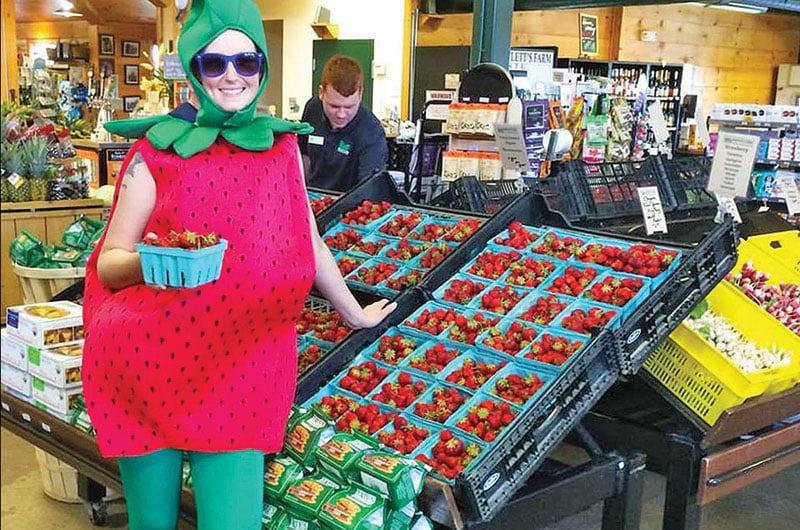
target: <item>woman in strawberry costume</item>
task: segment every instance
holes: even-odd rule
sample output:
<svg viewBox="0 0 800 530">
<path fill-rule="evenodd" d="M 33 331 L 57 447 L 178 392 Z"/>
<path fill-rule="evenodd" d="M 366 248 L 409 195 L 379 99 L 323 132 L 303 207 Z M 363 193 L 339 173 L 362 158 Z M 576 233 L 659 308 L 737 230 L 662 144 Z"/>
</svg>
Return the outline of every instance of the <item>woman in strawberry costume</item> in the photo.
<svg viewBox="0 0 800 530">
<path fill-rule="evenodd" d="M 280 451 L 296 383 L 297 343 L 295 324 L 313 282 L 354 329 L 377 325 L 396 306 L 384 300 L 363 308 L 352 297 L 318 232 L 308 204 L 296 136 L 310 132 L 311 127 L 255 114 L 256 102 L 268 80 L 266 44 L 260 12 L 252 0 L 194 0 L 179 41 L 179 56 L 196 96 L 197 108 L 183 106 L 169 115 L 107 123 L 109 131 L 137 139 L 122 168 L 107 230 L 87 265 L 84 317 L 86 331 L 83 372 L 85 398 L 102 456 L 118 458 L 131 529 L 173 529 L 177 526 L 183 453 L 188 451 L 200 530 L 260 529 L 263 497 L 264 454 Z M 136 246 L 149 232 L 165 236 L 170 230 L 220 234 L 228 243 L 219 280 L 189 289 L 155 288 L 145 285 Z"/>
</svg>

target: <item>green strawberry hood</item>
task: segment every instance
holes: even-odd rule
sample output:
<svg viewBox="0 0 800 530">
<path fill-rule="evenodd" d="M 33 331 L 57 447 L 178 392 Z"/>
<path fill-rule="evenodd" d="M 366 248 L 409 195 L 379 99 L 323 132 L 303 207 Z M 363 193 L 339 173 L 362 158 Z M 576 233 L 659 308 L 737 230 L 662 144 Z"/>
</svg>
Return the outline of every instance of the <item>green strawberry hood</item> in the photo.
<svg viewBox="0 0 800 530">
<path fill-rule="evenodd" d="M 109 132 L 129 138 L 139 138 L 146 135 L 154 147 L 161 150 L 171 147 L 181 158 L 187 158 L 209 147 L 220 135 L 229 142 L 246 150 L 261 151 L 272 148 L 275 133 L 291 132 L 298 134 L 308 134 L 314 129 L 308 124 L 291 122 L 268 116 L 256 116 L 255 112 L 258 98 L 266 87 L 268 79 L 267 49 L 261 14 L 255 3 L 250 0 L 194 0 L 178 41 L 178 52 L 181 63 L 199 102 L 199 109 L 194 123 L 169 115 L 117 120 L 106 123 L 105 127 Z M 193 75 L 191 65 L 194 56 L 202 50 L 223 32 L 230 29 L 240 31 L 249 37 L 264 56 L 264 73 L 256 95 L 249 105 L 236 112 L 223 111 L 205 92 L 200 81 Z"/>
</svg>

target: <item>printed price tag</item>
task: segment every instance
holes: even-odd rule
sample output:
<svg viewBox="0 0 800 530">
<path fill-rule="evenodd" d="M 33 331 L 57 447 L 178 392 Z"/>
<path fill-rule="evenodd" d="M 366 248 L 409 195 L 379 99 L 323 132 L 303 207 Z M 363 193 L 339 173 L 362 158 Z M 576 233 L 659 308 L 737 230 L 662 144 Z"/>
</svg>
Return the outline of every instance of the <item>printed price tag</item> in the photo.
<svg viewBox="0 0 800 530">
<path fill-rule="evenodd" d="M 7 177 L 8 182 L 16 189 L 23 185 L 25 181 L 24 177 L 22 177 L 16 173 L 13 173 Z"/>
<path fill-rule="evenodd" d="M 47 424 L 43 422 L 41 424 L 42 430 L 43 430 L 48 433 L 51 433 L 51 427 Z"/>
<path fill-rule="evenodd" d="M 523 136 L 521 124 L 507 124 L 495 123 L 495 138 L 497 146 L 501 156 L 501 162 L 503 169 L 524 172 L 530 171 L 530 166 Z"/>
<path fill-rule="evenodd" d="M 655 233 L 667 233 L 668 229 L 659 193 L 657 187 L 653 186 L 649 187 L 641 187 L 637 189 L 645 223 L 647 235 Z"/>
<path fill-rule="evenodd" d="M 8 412 L 10 412 L 10 407 L 7 403 L 3 402 L 2 403 L 2 408 Z"/>
<path fill-rule="evenodd" d="M 27 422 L 31 422 L 31 416 L 27 413 L 22 413 L 21 416 L 23 420 Z"/>
<path fill-rule="evenodd" d="M 715 218 L 715 222 L 719 223 L 722 222 L 724 213 L 728 213 L 733 216 L 735 222 L 741 224 L 742 220 L 735 202 L 733 198 L 715 194 L 717 200 L 719 205 L 717 216 Z"/>
<path fill-rule="evenodd" d="M 650 123 L 657 143 L 661 143 L 667 141 L 669 138 L 669 133 L 667 123 L 663 113 L 660 101 L 654 101 L 648 108 L 648 114 L 650 118 Z"/>
<path fill-rule="evenodd" d="M 776 185 L 779 189 L 779 194 L 784 197 L 787 207 L 788 213 L 791 217 L 800 213 L 800 193 L 794 178 L 794 174 L 789 172 L 778 172 L 776 180 Z"/>
</svg>

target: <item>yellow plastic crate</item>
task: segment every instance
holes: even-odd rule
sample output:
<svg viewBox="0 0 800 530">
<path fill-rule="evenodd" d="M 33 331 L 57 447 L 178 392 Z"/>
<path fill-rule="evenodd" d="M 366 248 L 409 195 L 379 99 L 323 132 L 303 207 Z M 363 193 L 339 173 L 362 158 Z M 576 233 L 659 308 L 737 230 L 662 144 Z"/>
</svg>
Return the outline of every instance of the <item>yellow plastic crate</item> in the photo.
<svg viewBox="0 0 800 530">
<path fill-rule="evenodd" d="M 725 409 L 741 404 L 748 398 L 764 394 L 771 395 L 787 389 L 796 384 L 800 375 L 800 338 L 779 323 L 729 283 L 722 282 L 710 292 L 707 298 L 711 311 L 724 317 L 746 337 L 761 347 L 770 348 L 773 344 L 792 354 L 792 362 L 788 365 L 746 374 L 700 335 L 685 324 L 681 324 L 644 362 L 644 369 L 658 380 L 689 408 L 707 423 L 713 425 Z"/>
<path fill-rule="evenodd" d="M 800 230 L 791 230 L 787 231 L 749 237 L 748 242 L 752 244 L 757 248 L 785 266 L 793 270 L 796 274 L 800 275 Z"/>
<path fill-rule="evenodd" d="M 772 285 L 776 285 L 781 282 L 800 284 L 800 271 L 796 271 L 784 261 L 779 260 L 778 254 L 773 252 L 766 251 L 748 240 L 741 240 L 738 249 L 738 257 L 737 262 L 731 271 L 731 274 L 739 273 L 746 262 L 751 262 L 754 268 L 762 272 L 769 273 L 770 277 L 767 283 Z M 798 255 L 800 255 L 800 249 L 797 249 Z M 772 247 L 766 247 L 773 251 Z"/>
</svg>

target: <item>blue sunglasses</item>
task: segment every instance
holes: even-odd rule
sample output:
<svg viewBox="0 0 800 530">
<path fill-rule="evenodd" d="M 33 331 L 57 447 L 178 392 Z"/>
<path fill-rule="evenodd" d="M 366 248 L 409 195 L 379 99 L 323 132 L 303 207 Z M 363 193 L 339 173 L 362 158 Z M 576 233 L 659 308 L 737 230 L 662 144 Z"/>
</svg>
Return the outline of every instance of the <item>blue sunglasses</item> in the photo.
<svg viewBox="0 0 800 530">
<path fill-rule="evenodd" d="M 239 75 L 247 77 L 258 74 L 261 70 L 264 58 L 263 54 L 259 52 L 243 52 L 232 55 L 227 55 L 216 53 L 200 53 L 195 56 L 194 59 L 198 65 L 201 75 L 212 78 L 221 76 L 227 69 L 229 63 L 233 64 L 236 71 Z"/>
</svg>

